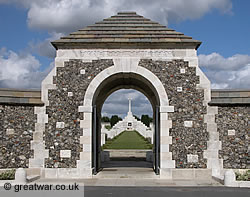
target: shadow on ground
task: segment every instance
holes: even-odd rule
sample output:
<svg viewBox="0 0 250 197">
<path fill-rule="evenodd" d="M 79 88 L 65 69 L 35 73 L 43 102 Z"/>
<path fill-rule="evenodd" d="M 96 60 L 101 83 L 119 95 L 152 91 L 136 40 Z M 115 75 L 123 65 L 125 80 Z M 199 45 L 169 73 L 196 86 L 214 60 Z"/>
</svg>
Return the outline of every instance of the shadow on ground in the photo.
<svg viewBox="0 0 250 197">
<path fill-rule="evenodd" d="M 104 168 L 112 168 L 117 167 L 115 168 L 124 167 L 132 167 L 149 168 L 153 168 L 153 163 L 151 162 L 146 161 L 146 158 L 130 157 L 113 157 L 115 158 L 111 158 L 110 161 L 102 162 L 101 167 Z"/>
</svg>

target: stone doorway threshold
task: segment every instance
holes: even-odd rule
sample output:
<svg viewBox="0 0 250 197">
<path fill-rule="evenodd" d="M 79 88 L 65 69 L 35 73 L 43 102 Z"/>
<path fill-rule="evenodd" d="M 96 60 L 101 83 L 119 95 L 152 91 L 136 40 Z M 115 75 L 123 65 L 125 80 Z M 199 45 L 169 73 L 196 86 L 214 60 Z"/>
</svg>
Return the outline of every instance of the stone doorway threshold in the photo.
<svg viewBox="0 0 250 197">
<path fill-rule="evenodd" d="M 115 178 L 113 179 L 120 178 L 159 178 L 159 176 L 157 176 L 153 170 L 153 163 L 148 161 L 146 161 L 146 158 L 134 157 L 112 157 L 110 161 L 106 161 L 101 163 L 101 170 L 98 174 L 93 176 L 93 178 Z"/>
<path fill-rule="evenodd" d="M 34 182 L 41 184 L 45 183 L 56 184 L 78 183 L 79 185 L 92 186 L 122 186 L 126 187 L 130 186 L 135 187 L 169 187 L 173 186 L 180 187 L 186 186 L 191 187 L 198 187 L 219 186 L 223 186 L 222 184 L 215 180 L 211 177 L 207 177 L 202 179 L 174 179 L 171 180 L 162 178 L 154 173 L 153 168 L 152 162 L 145 161 L 145 158 L 133 158 L 112 158 L 111 161 L 102 162 L 102 169 L 97 175 L 93 175 L 92 178 L 82 179 L 40 179 Z"/>
<path fill-rule="evenodd" d="M 96 175 L 93 176 L 93 178 L 97 178 L 112 179 L 126 178 L 133 179 L 158 179 L 160 175 L 156 175 L 152 168 L 145 168 L 127 167 L 114 167 L 112 168 L 105 168 Z"/>
</svg>

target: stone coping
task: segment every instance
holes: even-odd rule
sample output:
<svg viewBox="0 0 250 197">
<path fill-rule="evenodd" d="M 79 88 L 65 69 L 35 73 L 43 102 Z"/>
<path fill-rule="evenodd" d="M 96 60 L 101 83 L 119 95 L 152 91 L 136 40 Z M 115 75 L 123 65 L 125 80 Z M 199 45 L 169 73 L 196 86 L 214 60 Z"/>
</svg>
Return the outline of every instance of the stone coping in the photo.
<svg viewBox="0 0 250 197">
<path fill-rule="evenodd" d="M 211 96 L 212 98 L 210 103 L 208 104 L 213 105 L 249 105 L 250 103 L 250 90 L 248 89 L 215 89 L 211 91 Z"/>
<path fill-rule="evenodd" d="M 212 92 L 250 92 L 250 89 L 212 89 Z"/>
<path fill-rule="evenodd" d="M 246 97 L 250 98 L 250 89 L 215 89 L 211 90 L 211 92 L 212 98 L 216 98 L 221 97 L 219 98 L 235 97 L 248 98 Z"/>
<path fill-rule="evenodd" d="M 25 89 L 12 89 L 0 88 L 0 104 L 11 105 L 43 105 L 43 103 L 41 100 L 41 90 L 35 89 L 29 89 L 31 90 Z"/>
<path fill-rule="evenodd" d="M 0 88 L 0 104 L 22 105 L 43 105 L 43 103 L 41 100 L 41 90 L 37 89 L 14 89 Z M 209 104 L 210 105 L 250 105 L 250 89 L 212 89 L 211 92 L 212 98 Z"/>
</svg>

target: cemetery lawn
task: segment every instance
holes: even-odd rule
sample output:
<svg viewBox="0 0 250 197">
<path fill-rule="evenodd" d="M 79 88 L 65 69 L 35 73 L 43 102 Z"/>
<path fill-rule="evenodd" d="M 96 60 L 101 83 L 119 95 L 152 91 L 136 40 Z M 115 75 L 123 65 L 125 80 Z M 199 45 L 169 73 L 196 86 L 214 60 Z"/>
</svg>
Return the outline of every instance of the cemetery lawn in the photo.
<svg viewBox="0 0 250 197">
<path fill-rule="evenodd" d="M 152 149 L 152 144 L 145 139 L 147 138 L 145 138 L 136 131 L 123 131 L 123 132 L 113 138 L 114 139 L 108 140 L 107 139 L 106 144 L 103 145 L 103 149 Z"/>
</svg>

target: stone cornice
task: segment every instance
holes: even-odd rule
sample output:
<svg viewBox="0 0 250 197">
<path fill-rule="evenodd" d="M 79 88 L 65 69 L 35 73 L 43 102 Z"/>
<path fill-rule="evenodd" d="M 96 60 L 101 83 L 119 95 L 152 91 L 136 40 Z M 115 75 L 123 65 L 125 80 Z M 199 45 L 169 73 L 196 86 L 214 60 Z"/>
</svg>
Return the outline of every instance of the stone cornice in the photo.
<svg viewBox="0 0 250 197">
<path fill-rule="evenodd" d="M 69 50 L 71 49 L 65 50 L 58 50 L 57 53 L 57 58 L 85 58 L 89 59 L 94 58 L 113 58 L 117 57 L 122 58 L 120 57 L 127 58 L 159 58 L 172 58 L 170 59 L 177 58 L 175 59 L 184 58 L 197 58 L 196 51 L 192 49 L 163 49 L 159 50 L 143 49 L 145 50 L 139 49 L 130 50 L 128 49 L 118 49 L 114 50 L 102 49 L 89 50 L 79 49 L 75 49 Z"/>
</svg>

